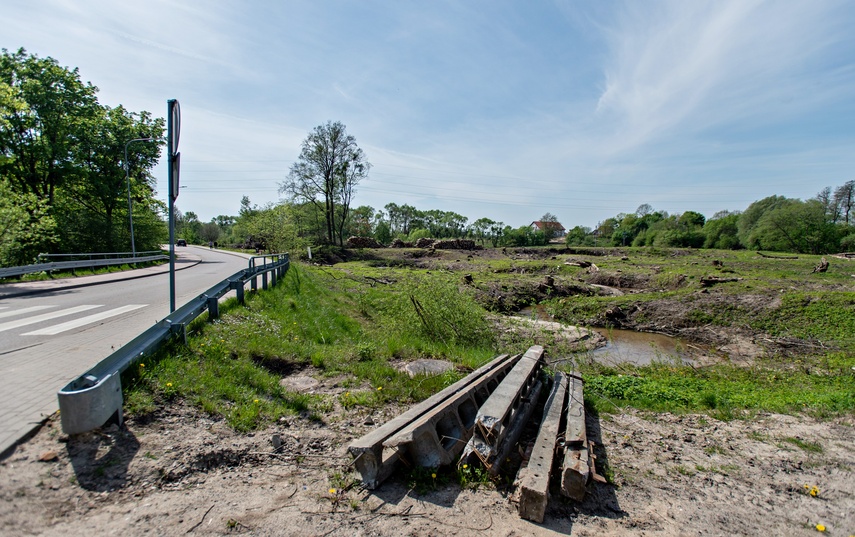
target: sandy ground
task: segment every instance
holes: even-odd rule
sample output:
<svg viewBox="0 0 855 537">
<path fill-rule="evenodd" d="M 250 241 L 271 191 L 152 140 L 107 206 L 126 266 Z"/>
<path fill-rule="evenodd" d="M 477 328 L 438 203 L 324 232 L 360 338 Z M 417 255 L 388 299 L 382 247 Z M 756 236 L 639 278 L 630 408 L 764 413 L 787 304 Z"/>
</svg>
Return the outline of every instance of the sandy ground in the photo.
<svg viewBox="0 0 855 537">
<path fill-rule="evenodd" d="M 274 427 L 252 434 L 237 434 L 223 423 L 178 403 L 144 422 L 136 421 L 69 438 L 61 434 L 56 416 L 0 465 L 0 534 L 5 535 L 397 535 L 518 536 L 529 535 L 815 535 L 821 523 L 827 535 L 855 535 L 855 420 L 850 417 L 818 422 L 808 417 L 765 415 L 725 422 L 698 415 L 629 413 L 588 418 L 588 436 L 598 441 L 599 472 L 611 476 L 612 484 L 589 483 L 587 498 L 579 504 L 553 494 L 543 525 L 519 519 L 507 484 L 463 488 L 442 474 L 435 488 L 421 491 L 408 486 L 405 477 L 395 476 L 376 491 L 362 490 L 345 451 L 349 441 L 394 416 L 400 409 L 337 416 L 327 424 L 294 417 L 284 418 Z M 283 448 L 274 453 L 273 435 L 281 437 Z"/>
</svg>

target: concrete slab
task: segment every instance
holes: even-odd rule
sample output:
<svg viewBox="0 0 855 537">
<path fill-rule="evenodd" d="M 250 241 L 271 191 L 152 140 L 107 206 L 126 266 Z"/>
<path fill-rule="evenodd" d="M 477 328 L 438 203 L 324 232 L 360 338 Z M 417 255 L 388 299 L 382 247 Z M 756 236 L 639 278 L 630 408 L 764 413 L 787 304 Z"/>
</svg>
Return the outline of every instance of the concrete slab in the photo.
<svg viewBox="0 0 855 537">
<path fill-rule="evenodd" d="M 567 390 L 567 378 L 559 372 L 554 376 L 552 388 L 546 403 L 543 420 L 533 449 L 527 465 L 520 470 L 517 479 L 518 494 L 519 498 L 518 510 L 521 517 L 538 523 L 543 522 L 547 505 L 549 484 Z"/>
</svg>

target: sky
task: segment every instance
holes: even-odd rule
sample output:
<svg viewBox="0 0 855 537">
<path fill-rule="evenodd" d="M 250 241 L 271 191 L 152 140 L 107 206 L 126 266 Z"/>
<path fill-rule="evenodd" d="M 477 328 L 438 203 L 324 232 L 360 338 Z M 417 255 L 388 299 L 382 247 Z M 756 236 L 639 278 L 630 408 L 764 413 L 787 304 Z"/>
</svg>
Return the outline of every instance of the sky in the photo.
<svg viewBox="0 0 855 537">
<path fill-rule="evenodd" d="M 566 228 L 588 226 L 646 204 L 673 215 L 692 210 L 710 217 L 721 210 L 743 210 L 754 201 L 773 195 L 808 199 L 855 178 L 855 3 L 848 0 L 574 1 L 255 0 L 237 2 L 216 0 L 3 0 L 0 47 L 52 57 L 99 88 L 99 103 L 166 117 L 167 99 L 178 99 L 181 110 L 181 187 L 177 206 L 207 221 L 218 215 L 237 215 L 243 195 L 260 207 L 282 200 L 279 189 L 311 129 L 330 121 L 342 121 L 372 165 L 369 177 L 359 184 L 352 204 L 382 209 L 387 203 L 456 212 L 473 221 L 484 216 L 517 228 L 552 212 Z M 165 200 L 167 173 L 163 162 L 155 168 L 159 197 Z"/>
</svg>

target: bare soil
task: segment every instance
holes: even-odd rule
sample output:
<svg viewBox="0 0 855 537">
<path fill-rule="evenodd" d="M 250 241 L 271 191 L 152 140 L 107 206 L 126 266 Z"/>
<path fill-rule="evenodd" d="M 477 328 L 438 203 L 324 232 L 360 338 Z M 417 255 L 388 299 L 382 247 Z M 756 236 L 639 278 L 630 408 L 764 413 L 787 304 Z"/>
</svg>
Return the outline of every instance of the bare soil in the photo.
<svg viewBox="0 0 855 537">
<path fill-rule="evenodd" d="M 576 503 L 553 493 L 543 525 L 521 520 L 509 498 L 512 490 L 502 483 L 463 488 L 443 474 L 435 487 L 409 487 L 403 471 L 373 492 L 361 489 L 345 449 L 350 441 L 401 411 L 395 409 L 331 417 L 327 424 L 292 416 L 261 432 L 238 435 L 223 422 L 178 403 L 151 417 L 68 438 L 60 433 L 58 416 L 51 417 L 36 435 L 0 464 L 0 535 L 410 535 L 505 536 L 530 535 L 814 535 L 821 523 L 829 535 L 851 535 L 855 530 L 855 449 L 852 417 L 820 422 L 806 416 L 763 415 L 726 422 L 699 415 L 650 414 L 633 412 L 588 419 L 588 435 L 597 442 L 598 471 L 610 478 L 611 484 L 590 483 L 585 501 Z M 277 452 L 272 445 L 276 434 L 283 444 Z"/>
</svg>

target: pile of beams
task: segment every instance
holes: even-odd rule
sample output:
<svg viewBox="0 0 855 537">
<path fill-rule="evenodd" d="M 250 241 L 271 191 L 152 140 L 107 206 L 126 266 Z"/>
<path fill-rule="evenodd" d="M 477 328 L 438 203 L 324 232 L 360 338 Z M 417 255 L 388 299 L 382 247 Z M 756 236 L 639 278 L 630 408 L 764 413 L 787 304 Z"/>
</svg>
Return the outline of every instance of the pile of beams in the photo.
<svg viewBox="0 0 855 537">
<path fill-rule="evenodd" d="M 551 382 L 542 375 L 544 348 L 533 345 L 524 355 L 499 356 L 466 377 L 352 443 L 348 449 L 365 485 L 370 489 L 378 487 L 400 464 L 433 468 L 454 464 L 481 464 L 493 475 L 497 474 L 538 407 L 542 392 L 549 391 L 540 428 L 529 459 L 517 475 L 515 499 L 521 517 L 538 522 L 543 522 L 548 496 L 548 491 L 556 456 L 562 457 L 558 478 L 562 494 L 578 501 L 583 499 L 589 478 L 596 475 L 590 447 L 586 435 L 582 380 L 579 376 L 556 373 Z"/>
</svg>

